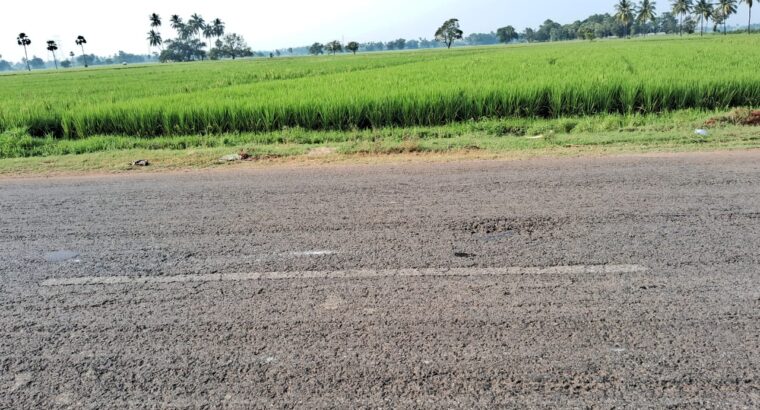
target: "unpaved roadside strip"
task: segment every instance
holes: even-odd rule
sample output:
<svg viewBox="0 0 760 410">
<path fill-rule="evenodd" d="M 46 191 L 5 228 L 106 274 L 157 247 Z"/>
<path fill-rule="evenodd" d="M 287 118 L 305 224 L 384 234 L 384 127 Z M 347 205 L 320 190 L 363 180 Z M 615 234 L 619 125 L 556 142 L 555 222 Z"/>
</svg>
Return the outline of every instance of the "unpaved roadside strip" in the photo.
<svg viewBox="0 0 760 410">
<path fill-rule="evenodd" d="M 69 278 L 53 278 L 42 281 L 39 285 L 48 287 L 111 285 L 171 284 L 175 283 L 226 282 L 285 280 L 354 279 L 384 278 L 435 277 L 498 276 L 523 275 L 579 275 L 640 273 L 647 271 L 646 267 L 639 265 L 575 265 L 571 266 L 535 267 L 477 268 L 462 268 L 442 269 L 438 268 L 370 270 L 316 271 L 205 274 L 166 276 L 145 276 L 141 277 L 123 276 L 96 276 Z"/>
</svg>

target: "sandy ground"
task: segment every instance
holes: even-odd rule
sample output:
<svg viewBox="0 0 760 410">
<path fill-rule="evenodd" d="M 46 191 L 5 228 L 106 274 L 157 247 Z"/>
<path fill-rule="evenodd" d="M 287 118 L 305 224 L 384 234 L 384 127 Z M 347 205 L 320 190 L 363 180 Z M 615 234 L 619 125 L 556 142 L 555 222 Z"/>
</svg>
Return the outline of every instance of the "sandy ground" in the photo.
<svg viewBox="0 0 760 410">
<path fill-rule="evenodd" d="M 743 152 L 429 164 L 354 165 L 11 180 L 0 181 L 0 408 L 202 407 L 383 408 L 562 407 L 610 407 L 757 408 L 760 401 L 760 152 Z"/>
</svg>

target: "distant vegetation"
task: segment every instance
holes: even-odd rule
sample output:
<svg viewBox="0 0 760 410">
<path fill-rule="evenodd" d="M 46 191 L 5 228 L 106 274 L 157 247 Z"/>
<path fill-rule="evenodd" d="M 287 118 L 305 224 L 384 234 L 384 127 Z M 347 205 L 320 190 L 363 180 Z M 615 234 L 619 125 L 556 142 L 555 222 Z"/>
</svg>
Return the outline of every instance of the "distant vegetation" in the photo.
<svg viewBox="0 0 760 410">
<path fill-rule="evenodd" d="M 154 13 L 149 16 L 150 29 L 146 38 L 149 45 L 155 52 L 155 56 L 137 56 L 121 51 L 113 57 L 100 57 L 83 53 L 76 61 L 73 57 L 60 65 L 65 68 L 89 65 L 88 58 L 92 65 L 144 62 L 156 60 L 164 62 L 249 57 L 278 57 L 284 55 L 320 55 L 326 52 L 333 54 L 344 52 L 369 52 L 446 47 L 488 45 L 516 42 L 551 42 L 573 40 L 593 40 L 614 37 L 625 37 L 656 34 L 693 34 L 698 31 L 702 35 L 711 31 L 728 34 L 728 20 L 743 5 L 749 9 L 748 33 L 760 28 L 752 23 L 752 10 L 755 0 L 717 0 L 716 4 L 709 0 L 671 0 L 665 10 L 659 10 L 656 2 L 651 0 L 641 0 L 638 4 L 631 0 L 617 0 L 613 14 L 595 14 L 584 20 L 563 24 L 548 19 L 538 28 L 527 28 L 520 33 L 510 24 L 488 33 L 471 33 L 466 36 L 457 19 L 449 19 L 435 32 L 432 41 L 426 38 L 412 39 L 401 38 L 386 42 L 379 41 L 360 43 L 353 41 L 346 44 L 332 40 L 326 43 L 316 42 L 310 46 L 261 51 L 253 51 L 242 36 L 233 33 L 226 36 L 226 25 L 218 18 L 208 22 L 197 13 L 190 16 L 186 22 L 178 15 L 171 16 L 169 25 L 177 34 L 175 38 L 165 38 L 161 31 L 164 24 L 161 17 Z M 30 59 L 28 55 L 29 37 L 22 32 L 18 39 L 19 45 L 24 46 L 25 57 L 21 63 L 13 64 L 0 58 L 0 71 L 52 67 L 57 67 L 58 63 L 54 56 L 52 64 L 34 56 Z"/>
<path fill-rule="evenodd" d="M 97 74 L 74 71 L 50 75 L 5 76 L 0 83 L 0 130 L 22 129 L 37 137 L 77 138 L 95 135 L 161 136 L 273 131 L 294 128 L 317 130 L 369 129 L 390 126 L 437 125 L 482 118 L 535 117 L 555 118 L 569 115 L 657 113 L 684 108 L 710 109 L 760 105 L 760 81 L 756 64 L 760 59 L 759 36 L 720 36 L 682 41 L 676 39 L 561 43 L 543 47 L 463 48 L 442 52 L 367 54 L 353 58 L 297 59 L 190 65 L 156 65 L 139 70 L 98 70 Z M 336 52 L 339 44 L 313 44 L 314 53 Z"/>
</svg>

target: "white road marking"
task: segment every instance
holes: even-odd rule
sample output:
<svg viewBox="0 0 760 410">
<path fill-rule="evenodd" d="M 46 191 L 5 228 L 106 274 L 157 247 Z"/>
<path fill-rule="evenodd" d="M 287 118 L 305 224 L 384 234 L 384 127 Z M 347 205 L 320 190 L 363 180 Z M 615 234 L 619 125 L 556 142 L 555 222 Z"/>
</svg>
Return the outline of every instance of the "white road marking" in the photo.
<svg viewBox="0 0 760 410">
<path fill-rule="evenodd" d="M 337 252 L 328 250 L 314 250 L 314 251 L 292 252 L 291 251 L 290 255 L 298 257 L 319 256 L 333 255 L 338 253 Z"/>
<path fill-rule="evenodd" d="M 573 266 L 535 267 L 477 268 L 449 268 L 365 270 L 327 271 L 322 272 L 314 271 L 239 273 L 208 274 L 165 276 L 145 276 L 141 277 L 123 276 L 96 276 L 69 278 L 55 278 L 44 280 L 40 284 L 45 287 L 103 285 L 117 285 L 164 284 L 194 282 L 227 282 L 281 280 L 316 279 L 362 279 L 396 277 L 402 278 L 415 277 L 456 277 L 479 276 L 540 275 L 582 274 L 614 274 L 637 273 L 648 271 L 646 267 L 639 265 L 577 265 Z"/>
</svg>

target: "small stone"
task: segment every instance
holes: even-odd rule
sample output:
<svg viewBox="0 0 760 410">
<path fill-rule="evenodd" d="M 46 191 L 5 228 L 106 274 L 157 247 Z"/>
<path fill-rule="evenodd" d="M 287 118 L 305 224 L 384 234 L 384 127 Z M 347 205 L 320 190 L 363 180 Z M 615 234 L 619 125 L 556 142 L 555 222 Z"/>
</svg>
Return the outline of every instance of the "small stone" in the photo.
<svg viewBox="0 0 760 410">
<path fill-rule="evenodd" d="M 243 157 L 239 154 L 232 154 L 221 157 L 219 160 L 221 162 L 230 162 L 239 161 L 243 159 Z"/>
</svg>

